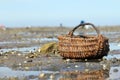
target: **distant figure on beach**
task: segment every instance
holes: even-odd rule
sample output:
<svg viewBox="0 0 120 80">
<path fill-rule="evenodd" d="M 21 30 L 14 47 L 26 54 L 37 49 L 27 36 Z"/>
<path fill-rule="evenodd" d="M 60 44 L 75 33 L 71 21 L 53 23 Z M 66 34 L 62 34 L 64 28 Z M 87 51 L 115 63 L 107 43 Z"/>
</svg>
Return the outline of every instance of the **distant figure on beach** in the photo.
<svg viewBox="0 0 120 80">
<path fill-rule="evenodd" d="M 0 30 L 6 30 L 6 29 L 4 25 L 0 24 Z"/>
<path fill-rule="evenodd" d="M 64 24 L 60 23 L 60 27 L 63 27 L 63 25 Z"/>
<path fill-rule="evenodd" d="M 82 28 L 81 32 L 78 33 L 81 35 L 86 35 L 87 33 L 86 34 L 86 29 L 89 29 L 90 27 L 90 25 L 84 25 L 86 26 L 81 26 L 81 30 Z M 80 24 L 84 24 L 86 22 L 83 20 L 81 20 Z"/>
<path fill-rule="evenodd" d="M 86 25 L 81 28 L 85 29 L 89 29 L 91 27 L 88 25 Z M 85 23 L 84 19 L 83 21 L 82 19 L 80 23 L 81 24 Z"/>
<path fill-rule="evenodd" d="M 82 19 L 80 23 L 81 24 L 85 23 L 84 19 L 83 21 Z"/>
</svg>

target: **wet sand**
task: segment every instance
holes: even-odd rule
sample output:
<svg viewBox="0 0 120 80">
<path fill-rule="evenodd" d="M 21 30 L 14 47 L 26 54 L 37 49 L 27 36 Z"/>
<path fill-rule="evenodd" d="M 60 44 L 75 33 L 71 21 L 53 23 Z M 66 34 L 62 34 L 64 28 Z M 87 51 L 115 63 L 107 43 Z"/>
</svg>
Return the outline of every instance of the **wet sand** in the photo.
<svg viewBox="0 0 120 80">
<path fill-rule="evenodd" d="M 98 60 L 76 60 L 64 59 L 58 54 L 53 54 L 55 53 L 49 54 L 44 54 L 39 52 L 38 49 L 43 45 L 46 43 L 55 41 L 56 42 L 58 41 L 57 38 L 58 35 L 65 34 L 72 29 L 66 28 L 56 27 L 58 28 L 26 28 L 18 29 L 12 28 L 14 29 L 8 29 L 5 31 L 1 31 L 0 34 L 1 37 L 0 42 L 0 80 L 31 80 L 29 79 L 38 80 L 69 80 L 71 79 L 80 80 L 80 75 L 84 80 L 85 75 L 90 78 L 94 72 L 99 72 L 100 70 L 101 75 L 97 75 L 97 73 L 94 74 L 101 77 L 99 79 L 95 77 L 93 80 L 95 80 L 95 78 L 99 80 L 120 80 L 120 77 L 118 76 L 120 73 L 120 49 L 119 42 L 120 32 L 116 32 L 112 31 L 107 33 L 103 31 L 102 33 L 107 37 L 109 38 L 110 44 L 110 50 L 109 54 L 102 59 Z M 91 71 L 91 74 L 88 75 L 88 71 L 90 73 Z"/>
</svg>

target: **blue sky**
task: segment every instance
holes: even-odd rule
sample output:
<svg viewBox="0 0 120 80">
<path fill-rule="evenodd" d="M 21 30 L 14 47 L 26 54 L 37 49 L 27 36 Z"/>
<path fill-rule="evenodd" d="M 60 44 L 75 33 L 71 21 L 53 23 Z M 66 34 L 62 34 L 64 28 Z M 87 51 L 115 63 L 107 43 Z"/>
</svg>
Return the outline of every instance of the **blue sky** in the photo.
<svg viewBox="0 0 120 80">
<path fill-rule="evenodd" d="M 0 0 L 0 24 L 3 24 L 8 27 L 13 27 L 17 26 L 17 27 L 33 25 L 31 26 L 59 26 L 60 22 L 61 23 L 65 26 L 75 26 L 79 24 L 81 20 L 85 20 L 86 22 L 90 22 L 95 24 L 96 25 L 120 25 L 120 0 Z"/>
</svg>

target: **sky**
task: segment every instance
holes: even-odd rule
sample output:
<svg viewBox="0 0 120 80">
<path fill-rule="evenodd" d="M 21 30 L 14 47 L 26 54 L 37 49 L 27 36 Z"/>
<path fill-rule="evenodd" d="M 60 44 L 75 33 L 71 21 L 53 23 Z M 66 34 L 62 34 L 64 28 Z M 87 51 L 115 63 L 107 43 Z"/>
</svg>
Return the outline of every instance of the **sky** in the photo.
<svg viewBox="0 0 120 80">
<path fill-rule="evenodd" d="M 79 24 L 81 20 L 85 20 L 83 21 L 88 22 L 93 23 L 93 24 L 102 26 L 107 25 L 120 25 L 120 0 L 0 0 L 0 24 L 2 24 L 8 27 L 18 27 L 35 26 L 58 26 L 61 24 L 63 24 L 63 26 L 75 26 Z"/>
</svg>

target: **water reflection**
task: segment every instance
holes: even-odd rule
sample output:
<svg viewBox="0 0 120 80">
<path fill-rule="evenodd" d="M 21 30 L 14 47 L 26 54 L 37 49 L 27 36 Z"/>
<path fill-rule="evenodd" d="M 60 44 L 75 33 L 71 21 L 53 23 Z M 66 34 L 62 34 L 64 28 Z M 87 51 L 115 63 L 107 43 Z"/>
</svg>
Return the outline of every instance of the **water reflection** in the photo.
<svg viewBox="0 0 120 80">
<path fill-rule="evenodd" d="M 104 75 L 102 70 L 97 70 L 93 71 L 86 71 L 82 72 L 80 71 L 76 71 L 62 72 L 63 75 L 61 79 L 60 77 L 60 80 L 71 80 L 69 79 L 78 80 L 104 80 L 104 78 L 105 80 Z"/>
<path fill-rule="evenodd" d="M 111 52 L 113 50 L 119 50 L 120 48 L 119 43 L 110 43 L 110 48 Z"/>
<path fill-rule="evenodd" d="M 15 48 L 4 49 L 0 49 L 0 52 L 5 53 L 5 52 L 14 51 L 21 51 L 19 52 L 24 53 L 35 52 L 35 50 L 36 50 L 40 47 L 38 46 L 33 46 L 31 47 L 27 47 Z"/>
<path fill-rule="evenodd" d="M 109 77 L 109 69 L 105 68 L 107 69 L 102 68 L 104 67 L 102 66 L 106 64 L 102 64 L 99 62 L 78 62 L 76 63 L 67 63 L 66 68 L 67 69 L 63 68 L 61 71 L 61 75 L 62 75 L 60 79 L 61 80 L 104 80 Z M 106 66 L 108 65 L 107 63 Z"/>
<path fill-rule="evenodd" d="M 12 77 L 16 77 L 20 78 L 23 77 L 27 77 L 25 76 L 29 77 L 30 80 L 32 78 L 29 76 L 33 76 L 35 77 L 34 80 L 40 80 L 38 79 L 43 80 L 41 79 L 46 80 L 120 80 L 120 75 L 119 77 L 120 71 L 120 66 L 110 66 L 108 62 L 108 64 L 100 62 L 83 62 L 79 61 L 81 62 L 77 62 L 73 61 L 75 62 L 66 62 L 65 65 L 62 66 L 59 70 L 60 71 L 48 71 L 44 70 L 40 71 L 42 70 L 34 71 L 35 70 L 31 71 L 26 71 L 14 70 L 7 67 L 0 67 L 0 78 L 2 78 L 7 77 L 5 78 Z"/>
<path fill-rule="evenodd" d="M 26 71 L 14 70 L 10 69 L 12 68 L 4 67 L 0 67 L 0 78 L 9 77 L 20 77 L 18 78 L 32 75 L 37 76 L 42 73 L 47 74 L 54 74 L 59 72 L 55 71 L 57 72 L 53 71 Z"/>
</svg>

